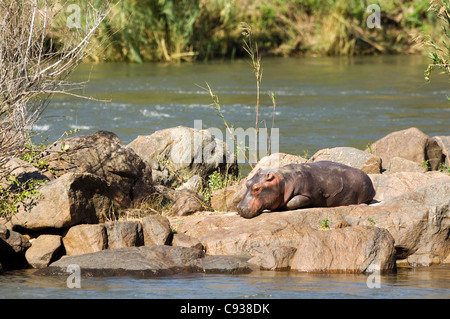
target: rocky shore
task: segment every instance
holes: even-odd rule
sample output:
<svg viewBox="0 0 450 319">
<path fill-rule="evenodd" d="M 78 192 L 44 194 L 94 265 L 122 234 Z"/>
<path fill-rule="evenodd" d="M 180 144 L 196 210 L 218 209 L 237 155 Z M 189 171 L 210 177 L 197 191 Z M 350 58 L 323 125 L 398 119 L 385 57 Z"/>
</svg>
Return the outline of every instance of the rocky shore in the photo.
<svg viewBox="0 0 450 319">
<path fill-rule="evenodd" d="M 450 263 L 450 136 L 430 137 L 415 128 L 394 132 L 371 144 L 366 150 L 344 147 L 320 150 L 309 159 L 290 154 L 275 154 L 261 159 L 252 172 L 237 184 L 215 191 L 208 201 L 198 192 L 215 171 L 224 176 L 235 176 L 239 172 L 237 163 L 226 164 L 229 155 L 224 142 L 213 138 L 209 132 L 183 127 L 160 130 L 148 136 L 140 136 L 128 145 L 124 145 L 114 133 L 100 131 L 91 135 L 65 138 L 49 146 L 38 155 L 40 166 L 12 157 L 5 166 L 9 175 L 20 181 L 38 180 L 43 182 L 38 190 L 39 196 L 24 201 L 13 215 L 0 218 L 0 269 L 36 268 L 39 275 L 67 275 L 69 265 L 79 265 L 82 275 L 91 276 L 133 275 L 147 277 L 191 272 L 236 274 L 261 269 L 272 271 L 330 272 L 371 273 L 375 271 L 390 272 L 401 266 L 418 267 Z M 368 174 L 376 189 L 375 200 L 368 205 L 305 209 L 262 214 L 252 219 L 240 218 L 235 209 L 245 187 L 245 181 L 256 169 L 322 160 L 330 160 L 359 168 Z M 9 179 L 3 179 L 1 188 L 14 187 Z"/>
</svg>

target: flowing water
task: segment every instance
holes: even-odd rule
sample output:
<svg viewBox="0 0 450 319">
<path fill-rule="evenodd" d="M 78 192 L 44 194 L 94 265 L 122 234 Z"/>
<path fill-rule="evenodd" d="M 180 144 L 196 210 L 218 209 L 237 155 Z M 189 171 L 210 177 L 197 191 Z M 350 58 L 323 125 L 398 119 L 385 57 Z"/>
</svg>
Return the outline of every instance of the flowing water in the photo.
<svg viewBox="0 0 450 319">
<path fill-rule="evenodd" d="M 258 126 L 271 128 L 273 118 L 275 128 L 279 128 L 279 151 L 299 155 L 311 155 L 319 149 L 341 146 L 350 146 L 363 149 L 370 143 L 393 131 L 415 126 L 430 136 L 441 135 L 450 135 L 450 104 L 446 98 L 450 93 L 447 77 L 440 75 L 437 70 L 431 78 L 431 83 L 425 83 L 423 76 L 426 65 L 426 58 L 414 56 L 389 56 L 383 57 L 278 59 L 268 58 L 262 60 L 263 72 L 259 120 L 265 120 Z M 173 65 L 149 64 L 112 64 L 82 65 L 72 79 L 82 81 L 90 79 L 83 94 L 112 102 L 99 102 L 63 97 L 56 97 L 35 127 L 40 137 L 48 137 L 50 142 L 57 139 L 66 131 L 80 128 L 83 135 L 100 130 L 108 130 L 117 134 L 124 143 L 129 143 L 139 135 L 150 135 L 156 130 L 182 125 L 194 128 L 194 120 L 201 120 L 203 128 L 220 128 L 225 136 L 226 130 L 223 122 L 212 105 L 212 100 L 208 92 L 203 89 L 206 81 L 219 98 L 223 114 L 229 125 L 246 130 L 255 126 L 256 81 L 247 60 Z M 270 96 L 272 91 L 276 97 L 275 114 Z"/>
<path fill-rule="evenodd" d="M 285 272 L 259 271 L 246 275 L 208 275 L 202 274 L 180 275 L 148 279 L 125 277 L 81 278 L 81 288 L 67 288 L 67 277 L 42 277 L 33 275 L 34 270 L 11 271 L 0 277 L 0 298 L 82 298 L 86 299 L 99 298 L 137 298 L 182 299 L 201 298 L 205 299 L 214 298 L 224 299 L 244 298 L 280 298 L 285 299 L 298 298 L 343 299 L 374 298 L 393 299 L 400 298 L 404 299 L 413 298 L 423 299 L 427 298 L 440 299 L 450 299 L 450 266 L 435 266 L 430 268 L 410 269 L 399 268 L 396 274 L 381 275 L 379 279 L 372 279 L 368 275 L 346 274 L 316 274 Z"/>
<path fill-rule="evenodd" d="M 446 100 L 450 93 L 447 77 L 435 72 L 428 84 L 422 78 L 428 60 L 415 56 L 385 56 L 381 57 L 281 59 L 277 58 L 264 58 L 262 62 L 264 71 L 261 92 L 260 120 L 264 120 L 268 128 L 272 127 L 272 119 L 280 132 L 279 151 L 308 157 L 321 148 L 348 146 L 364 149 L 367 145 L 391 132 L 411 127 L 417 127 L 430 136 L 450 134 L 450 103 Z M 255 126 L 256 85 L 248 61 L 231 61 L 174 65 L 150 64 L 117 64 L 81 65 L 73 76 L 74 80 L 89 81 L 83 93 L 98 99 L 108 99 L 112 102 L 89 101 L 65 96 L 56 96 L 35 127 L 37 141 L 48 138 L 50 143 L 62 136 L 64 132 L 77 128 L 81 129 L 80 134 L 88 134 L 100 130 L 108 130 L 117 134 L 125 144 L 140 135 L 148 135 L 160 129 L 181 125 L 193 127 L 195 120 L 202 120 L 203 128 L 219 128 L 225 133 L 224 123 L 211 105 L 211 98 L 204 88 L 208 82 L 215 94 L 219 96 L 223 114 L 230 126 L 246 129 Z M 382 275 L 379 288 L 368 288 L 366 275 L 318 275 L 287 272 L 260 272 L 237 276 L 205 275 L 187 275 L 152 279 L 120 278 L 84 278 L 81 289 L 68 289 L 64 277 L 34 277 L 31 270 L 9 271 L 0 277 L 0 298 L 260 298 L 450 298 L 450 266 L 421 269 L 400 269 L 396 274 Z M 277 102 L 275 113 L 269 95 L 273 91 Z"/>
</svg>

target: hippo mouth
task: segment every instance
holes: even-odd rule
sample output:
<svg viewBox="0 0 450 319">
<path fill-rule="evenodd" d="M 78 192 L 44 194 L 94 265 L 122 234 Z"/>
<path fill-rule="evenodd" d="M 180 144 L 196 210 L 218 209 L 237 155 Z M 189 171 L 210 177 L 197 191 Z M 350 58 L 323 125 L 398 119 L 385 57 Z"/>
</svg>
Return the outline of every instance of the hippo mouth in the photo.
<svg viewBox="0 0 450 319">
<path fill-rule="evenodd" d="M 255 210 L 253 211 L 244 207 L 241 207 L 244 205 L 239 205 L 238 203 L 237 210 L 237 211 L 241 217 L 248 219 L 254 218 L 255 217 L 263 213 L 264 212 L 269 212 L 271 211 L 262 208 L 262 209 Z"/>
<path fill-rule="evenodd" d="M 244 218 L 249 219 L 250 219 L 259 215 L 264 211 L 256 212 L 257 213 L 251 212 L 246 212 L 238 210 L 239 215 Z"/>
</svg>

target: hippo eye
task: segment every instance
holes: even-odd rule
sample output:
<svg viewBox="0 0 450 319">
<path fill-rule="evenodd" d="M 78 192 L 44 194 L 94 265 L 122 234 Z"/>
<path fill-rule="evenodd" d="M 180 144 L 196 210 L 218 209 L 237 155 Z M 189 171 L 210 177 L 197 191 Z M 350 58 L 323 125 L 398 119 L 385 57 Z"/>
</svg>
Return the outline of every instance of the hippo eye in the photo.
<svg viewBox="0 0 450 319">
<path fill-rule="evenodd" d="M 252 187 L 252 191 L 255 192 L 256 192 L 260 191 L 260 187 L 256 185 L 253 185 Z"/>
<path fill-rule="evenodd" d="M 274 179 L 274 175 L 273 174 L 269 174 L 268 176 L 267 174 L 266 181 L 272 181 Z"/>
</svg>

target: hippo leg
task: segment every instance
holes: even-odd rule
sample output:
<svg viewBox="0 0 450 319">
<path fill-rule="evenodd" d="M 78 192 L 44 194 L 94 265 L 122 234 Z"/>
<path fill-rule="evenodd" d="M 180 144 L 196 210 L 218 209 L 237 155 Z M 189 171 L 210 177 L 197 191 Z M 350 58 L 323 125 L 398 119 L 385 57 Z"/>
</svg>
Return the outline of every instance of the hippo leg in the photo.
<svg viewBox="0 0 450 319">
<path fill-rule="evenodd" d="M 285 207 L 290 210 L 291 210 L 307 206 L 311 204 L 311 200 L 310 198 L 303 195 L 296 195 L 286 203 Z"/>
</svg>

